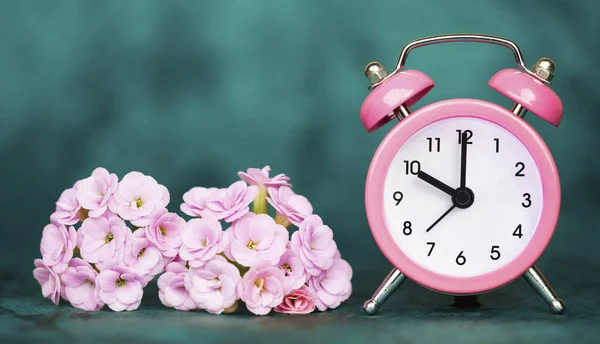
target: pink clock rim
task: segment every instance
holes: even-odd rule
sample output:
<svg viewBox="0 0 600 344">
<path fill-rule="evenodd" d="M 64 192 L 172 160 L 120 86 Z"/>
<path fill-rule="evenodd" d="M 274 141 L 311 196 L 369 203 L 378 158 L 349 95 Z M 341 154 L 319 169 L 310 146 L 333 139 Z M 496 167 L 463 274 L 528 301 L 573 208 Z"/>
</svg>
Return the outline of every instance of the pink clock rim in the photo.
<svg viewBox="0 0 600 344">
<path fill-rule="evenodd" d="M 367 217 L 374 239 L 384 255 L 392 264 L 409 278 L 422 286 L 442 293 L 458 295 L 478 294 L 490 291 L 505 285 L 519 277 L 536 262 L 548 245 L 553 235 L 558 220 L 561 192 L 558 172 L 552 155 L 546 144 L 536 131 L 526 122 L 508 110 L 490 102 L 474 99 L 451 99 L 430 104 L 416 111 L 393 128 L 382 141 L 373 157 L 367 176 L 365 191 L 365 204 Z M 426 269 L 410 259 L 396 246 L 387 226 L 383 204 L 383 188 L 388 168 L 398 148 L 420 129 L 437 121 L 458 117 L 472 117 L 490 121 L 507 129 L 527 147 L 537 166 L 541 177 L 544 204 L 537 229 L 522 253 L 506 265 L 495 271 L 472 277 L 456 277 L 439 274 Z"/>
</svg>

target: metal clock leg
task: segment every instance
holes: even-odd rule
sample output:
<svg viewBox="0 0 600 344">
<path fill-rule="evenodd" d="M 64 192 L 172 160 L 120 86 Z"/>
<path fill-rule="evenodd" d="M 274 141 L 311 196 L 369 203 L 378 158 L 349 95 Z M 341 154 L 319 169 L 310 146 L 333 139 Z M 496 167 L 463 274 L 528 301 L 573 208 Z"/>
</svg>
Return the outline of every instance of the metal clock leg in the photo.
<svg viewBox="0 0 600 344">
<path fill-rule="evenodd" d="M 549 305 L 552 312 L 556 314 L 564 313 L 565 306 L 564 302 L 558 297 L 540 271 L 536 266 L 532 266 L 523 276 L 525 279 L 531 286 L 542 298 Z"/>
<path fill-rule="evenodd" d="M 377 290 L 373 295 L 372 298 L 366 301 L 363 306 L 364 311 L 369 315 L 375 315 L 383 304 L 398 288 L 404 281 L 406 277 L 403 273 L 396 269 L 393 269 L 387 276 Z"/>
</svg>

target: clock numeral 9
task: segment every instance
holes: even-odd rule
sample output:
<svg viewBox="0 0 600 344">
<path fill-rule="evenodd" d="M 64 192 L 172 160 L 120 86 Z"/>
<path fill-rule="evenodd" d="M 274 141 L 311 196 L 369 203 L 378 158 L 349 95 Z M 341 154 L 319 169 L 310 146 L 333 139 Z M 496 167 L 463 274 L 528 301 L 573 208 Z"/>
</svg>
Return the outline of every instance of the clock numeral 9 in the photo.
<svg viewBox="0 0 600 344">
<path fill-rule="evenodd" d="M 523 234 L 522 233 L 522 226 L 523 225 L 519 224 L 514 231 L 512 235 L 515 236 L 517 236 L 519 239 L 522 238 Z"/>
<path fill-rule="evenodd" d="M 465 251 L 461 251 L 456 258 L 456 262 L 457 264 L 462 266 L 463 265 L 466 263 L 466 257 L 462 255 L 464 252 Z"/>
<path fill-rule="evenodd" d="M 409 173 L 415 175 L 417 175 L 420 171 L 420 162 L 416 160 L 412 161 L 404 160 L 405 168 L 405 172 L 408 176 Z"/>
<path fill-rule="evenodd" d="M 499 247 L 500 246 L 493 246 L 491 247 L 491 251 L 490 258 L 493 260 L 498 260 L 501 256 L 500 252 L 498 251 Z"/>
<path fill-rule="evenodd" d="M 525 200 L 525 202 L 522 202 L 522 206 L 526 208 L 530 207 L 532 203 L 530 197 L 531 199 L 531 195 L 528 193 L 524 193 L 523 196 Z"/>
<path fill-rule="evenodd" d="M 434 149 L 434 143 L 435 141 L 436 151 L 439 152 L 440 152 L 440 138 L 438 137 L 435 138 L 427 137 L 428 144 L 428 148 L 429 152 L 432 152 Z"/>
<path fill-rule="evenodd" d="M 403 233 L 408 236 L 408 235 L 412 234 L 411 222 L 409 221 L 405 221 L 404 224 Z"/>
<path fill-rule="evenodd" d="M 473 132 L 470 130 L 465 130 L 464 133 L 466 134 L 467 144 L 471 144 L 474 143 L 469 140 L 473 137 Z M 456 131 L 458 134 L 458 144 L 461 144 L 462 140 L 462 136 L 463 132 L 462 130 L 456 130 Z"/>
<path fill-rule="evenodd" d="M 402 201 L 403 197 L 403 193 L 399 191 L 397 191 L 393 193 L 393 198 L 395 202 L 396 200 L 396 205 L 397 205 Z"/>
<path fill-rule="evenodd" d="M 517 162 L 515 166 L 516 167 L 520 169 L 515 173 L 515 176 L 519 177 L 523 177 L 526 176 L 522 173 L 525 167 L 525 164 L 522 162 Z"/>
</svg>

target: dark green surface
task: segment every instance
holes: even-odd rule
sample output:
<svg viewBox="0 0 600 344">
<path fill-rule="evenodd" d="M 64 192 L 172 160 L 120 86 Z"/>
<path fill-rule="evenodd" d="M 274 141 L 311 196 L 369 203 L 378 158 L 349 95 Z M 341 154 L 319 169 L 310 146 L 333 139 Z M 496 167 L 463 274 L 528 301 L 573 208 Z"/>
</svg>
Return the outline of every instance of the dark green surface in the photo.
<svg viewBox="0 0 600 344">
<path fill-rule="evenodd" d="M 0 0 L 0 177 L 1 202 L 0 279 L 0 333 L 6 338 L 111 338 L 111 342 L 194 339 L 199 342 L 235 342 L 248 332 L 259 342 L 277 341 L 332 335 L 337 341 L 408 342 L 512 343 L 544 339 L 593 341 L 600 303 L 598 207 L 600 126 L 597 67 L 600 55 L 598 16 L 600 1 L 513 0 L 505 1 L 286 1 L 265 0 L 181 1 L 134 0 L 124 1 L 36 1 Z M 391 268 L 371 238 L 363 210 L 364 178 L 373 153 L 390 126 L 368 135 L 359 122 L 359 108 L 368 91 L 362 67 L 375 58 L 392 70 L 403 44 L 420 37 L 452 32 L 472 32 L 499 35 L 516 40 L 530 66 L 541 56 L 550 56 L 558 64 L 553 88 L 562 97 L 566 116 L 558 129 L 529 114 L 527 120 L 540 132 L 555 156 L 563 187 L 562 210 L 557 232 L 538 264 L 571 309 L 563 318 L 549 315 L 544 305 L 523 281 L 485 297 L 485 308 L 475 313 L 446 312 L 449 299 L 409 284 L 386 306 L 386 315 L 368 319 L 361 315 L 360 306 Z M 121 176 L 133 169 L 149 174 L 168 187 L 173 197 L 169 209 L 177 211 L 183 192 L 196 185 L 225 187 L 236 179 L 236 171 L 266 165 L 291 177 L 296 191 L 311 199 L 317 213 L 333 228 L 340 250 L 354 268 L 354 296 L 336 312 L 305 317 L 218 317 L 176 312 L 161 308 L 154 293 L 145 300 L 139 312 L 84 315 L 66 306 L 55 308 L 42 298 L 31 274 L 34 258 L 38 256 L 41 232 L 61 191 L 100 165 Z M 514 67 L 513 55 L 504 48 L 471 44 L 456 44 L 421 48 L 410 55 L 407 67 L 424 70 L 437 84 L 420 104 L 456 97 L 471 97 L 489 100 L 510 108 L 512 103 L 485 86 L 490 77 L 501 68 Z"/>
</svg>

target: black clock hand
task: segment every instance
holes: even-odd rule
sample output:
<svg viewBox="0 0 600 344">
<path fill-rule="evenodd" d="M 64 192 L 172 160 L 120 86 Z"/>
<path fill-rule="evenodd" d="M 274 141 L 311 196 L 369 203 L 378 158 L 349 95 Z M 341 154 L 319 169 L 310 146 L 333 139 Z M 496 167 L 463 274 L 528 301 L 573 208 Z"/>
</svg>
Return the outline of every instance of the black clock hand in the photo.
<svg viewBox="0 0 600 344">
<path fill-rule="evenodd" d="M 460 182 L 460 189 L 465 189 L 466 187 L 466 171 L 467 149 L 467 131 L 462 132 L 461 143 L 461 161 Z"/>
<path fill-rule="evenodd" d="M 435 226 L 446 216 L 457 206 L 454 203 L 451 207 L 439 218 L 428 228 L 427 227 L 426 232 L 428 232 Z"/>
<path fill-rule="evenodd" d="M 422 171 L 418 171 L 420 172 L 417 175 L 418 177 L 426 182 L 444 192 L 452 197 L 456 195 L 457 191 L 453 188 L 449 186 L 441 181 Z"/>
</svg>

